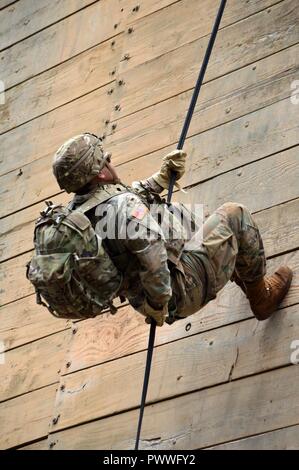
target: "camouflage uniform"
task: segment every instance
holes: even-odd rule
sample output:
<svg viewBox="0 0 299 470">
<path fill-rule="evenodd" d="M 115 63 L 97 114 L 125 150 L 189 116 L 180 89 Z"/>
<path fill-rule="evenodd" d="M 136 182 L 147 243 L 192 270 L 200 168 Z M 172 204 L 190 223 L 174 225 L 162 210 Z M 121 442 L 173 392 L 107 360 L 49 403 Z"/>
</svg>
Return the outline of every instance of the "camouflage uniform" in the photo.
<svg viewBox="0 0 299 470">
<path fill-rule="evenodd" d="M 120 185 L 106 185 L 99 188 L 101 193 L 108 191 L 112 196 L 88 214 L 93 226 L 97 227 L 96 231 L 103 239 L 103 245 L 116 266 L 123 275 L 123 284 L 119 295 L 127 298 L 135 309 L 139 311 L 146 295 L 152 306 L 158 309 L 161 305 L 165 305 L 170 299 L 172 294 L 170 273 L 168 265 L 168 256 L 162 232 L 159 226 L 151 216 L 147 208 L 136 194 L 132 193 L 128 187 Z M 102 213 L 109 216 L 111 211 L 112 216 L 107 219 L 114 227 L 117 236 L 119 225 L 125 224 L 126 228 L 131 223 L 131 228 L 127 233 L 138 232 L 138 237 L 134 236 L 125 238 L 108 238 L 100 231 L 105 229 L 101 224 Z M 91 193 L 82 196 L 76 195 L 72 203 L 72 208 L 76 208 L 91 197 Z M 117 206 L 117 218 L 112 217 L 116 212 L 111 209 Z M 148 234 L 149 227 L 153 237 Z M 119 188 L 119 194 L 113 195 Z M 131 229 L 136 225 L 136 230 Z"/>
<path fill-rule="evenodd" d="M 139 238 L 113 239 L 104 238 L 103 245 L 118 268 L 124 274 L 124 282 L 120 294 L 127 298 L 133 307 L 139 312 L 146 295 L 152 306 L 158 309 L 167 302 L 170 315 L 169 323 L 197 312 L 218 293 L 232 277 L 235 271 L 243 281 L 254 281 L 265 275 L 265 258 L 262 240 L 257 227 L 248 209 L 241 204 L 231 203 L 224 204 L 209 217 L 203 226 L 203 240 L 198 249 L 189 251 L 184 248 L 184 242 L 180 241 L 182 249 L 177 251 L 177 263 L 171 256 L 170 251 L 166 249 L 162 230 L 154 220 L 148 221 L 151 217 L 142 199 L 136 194 L 131 193 L 131 188 L 119 185 L 123 192 L 113 196 L 101 205 L 101 213 L 109 213 L 109 207 L 118 204 L 121 216 L 118 220 L 110 220 L 110 224 L 135 223 Z M 83 196 L 75 196 L 73 203 L 74 208 L 92 196 L 87 194 Z M 145 231 L 149 225 L 155 235 L 159 232 L 159 238 L 152 241 Z M 89 214 L 94 228 L 99 220 L 96 214 L 96 210 Z M 106 191 L 103 186 L 100 191 Z"/>
<path fill-rule="evenodd" d="M 256 281 L 265 275 L 265 259 L 262 241 L 257 227 L 248 209 L 240 204 L 226 203 L 214 212 L 205 223 L 203 229 L 203 240 L 196 249 L 188 250 L 184 233 L 169 240 L 165 238 L 163 229 L 149 213 L 147 203 L 152 194 L 154 201 L 167 183 L 167 175 L 164 170 L 164 177 L 159 173 L 140 183 L 134 189 L 121 184 L 99 185 L 86 194 L 76 195 L 71 204 L 71 208 L 75 208 L 87 201 L 96 198 L 99 202 L 96 208 L 94 202 L 90 211 L 86 212 L 94 227 L 103 240 L 104 247 L 123 276 L 123 284 L 118 294 L 127 298 L 134 308 L 144 314 L 143 303 L 148 302 L 152 308 L 160 312 L 168 303 L 169 323 L 192 314 L 215 297 L 218 292 L 236 273 L 242 281 Z M 61 187 L 69 192 L 75 191 L 88 183 L 104 166 L 108 154 L 104 155 L 100 139 L 90 134 L 85 134 L 73 138 L 61 147 L 56 154 L 54 165 L 54 173 Z M 113 214 L 105 219 L 111 224 L 117 226 L 133 227 L 133 233 L 125 238 L 112 237 L 104 237 L 105 227 L 100 219 L 118 205 L 117 218 Z M 178 166 L 177 162 L 172 162 L 175 171 L 183 171 L 184 165 Z M 163 163 L 167 171 L 167 157 Z"/>
<path fill-rule="evenodd" d="M 193 273 L 193 284 L 189 282 L 187 300 L 184 310 L 179 312 L 179 316 L 187 316 L 197 311 L 209 301 L 216 297 L 216 295 L 235 274 L 243 281 L 250 282 L 263 278 L 266 270 L 266 263 L 262 239 L 257 226 L 248 209 L 241 204 L 229 202 L 219 207 L 205 222 L 203 228 L 203 241 L 198 250 L 184 251 L 182 257 L 183 265 L 187 267 L 187 272 Z M 204 264 L 206 275 L 206 282 L 209 287 L 207 295 L 202 297 L 202 304 L 197 291 L 203 280 L 201 276 L 197 276 L 200 261 Z"/>
</svg>

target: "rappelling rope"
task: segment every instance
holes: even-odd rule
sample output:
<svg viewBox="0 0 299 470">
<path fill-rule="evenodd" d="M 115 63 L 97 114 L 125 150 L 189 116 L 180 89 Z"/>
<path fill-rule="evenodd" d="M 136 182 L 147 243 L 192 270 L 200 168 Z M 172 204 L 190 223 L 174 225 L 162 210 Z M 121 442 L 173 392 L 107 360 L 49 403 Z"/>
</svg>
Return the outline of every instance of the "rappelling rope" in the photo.
<svg viewBox="0 0 299 470">
<path fill-rule="evenodd" d="M 193 93 L 189 107 L 181 133 L 177 147 L 178 151 L 182 149 L 187 135 L 196 104 L 203 81 L 207 67 L 215 41 L 226 4 L 226 0 L 221 0 L 219 8 L 212 31 L 208 45 Z M 143 417 L 146 400 L 148 386 L 155 339 L 156 323 L 153 319 L 151 321 L 146 362 L 140 409 L 135 446 L 135 450 L 138 450 Z M 175 172 L 173 172 L 171 176 L 168 191 L 167 200 L 168 204 L 171 200 L 172 195 L 176 178 Z"/>
</svg>

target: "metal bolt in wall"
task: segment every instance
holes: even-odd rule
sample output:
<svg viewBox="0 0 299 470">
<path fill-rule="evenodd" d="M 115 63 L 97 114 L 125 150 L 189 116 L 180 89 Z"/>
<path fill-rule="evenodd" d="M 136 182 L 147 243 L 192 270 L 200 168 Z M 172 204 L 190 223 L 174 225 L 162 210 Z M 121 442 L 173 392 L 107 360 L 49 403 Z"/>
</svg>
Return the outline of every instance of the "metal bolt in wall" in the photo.
<svg viewBox="0 0 299 470">
<path fill-rule="evenodd" d="M 58 415 L 55 417 L 54 417 L 52 421 L 53 425 L 56 425 L 57 424 L 60 417 L 60 414 Z"/>
</svg>

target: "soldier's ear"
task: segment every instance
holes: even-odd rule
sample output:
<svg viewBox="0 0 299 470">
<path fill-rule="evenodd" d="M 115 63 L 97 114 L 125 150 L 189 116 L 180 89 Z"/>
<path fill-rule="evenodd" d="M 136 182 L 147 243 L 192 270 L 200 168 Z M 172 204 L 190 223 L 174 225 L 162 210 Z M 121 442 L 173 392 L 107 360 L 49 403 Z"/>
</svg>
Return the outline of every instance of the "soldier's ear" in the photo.
<svg viewBox="0 0 299 470">
<path fill-rule="evenodd" d="M 96 180 L 102 181 L 106 181 L 108 179 L 107 175 L 108 176 L 106 172 L 105 171 L 105 166 L 95 177 Z"/>
</svg>

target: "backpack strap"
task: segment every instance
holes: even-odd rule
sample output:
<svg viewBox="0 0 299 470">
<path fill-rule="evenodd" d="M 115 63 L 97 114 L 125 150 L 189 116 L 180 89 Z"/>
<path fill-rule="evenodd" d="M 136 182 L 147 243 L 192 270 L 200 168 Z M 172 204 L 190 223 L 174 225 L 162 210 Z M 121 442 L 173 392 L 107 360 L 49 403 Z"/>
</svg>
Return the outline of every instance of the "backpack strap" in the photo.
<svg viewBox="0 0 299 470">
<path fill-rule="evenodd" d="M 132 192 L 129 187 L 122 184 L 114 184 L 112 185 L 106 185 L 100 188 L 86 201 L 77 208 L 73 212 L 85 213 L 92 209 L 98 205 L 107 201 L 113 197 L 125 193 Z"/>
</svg>

